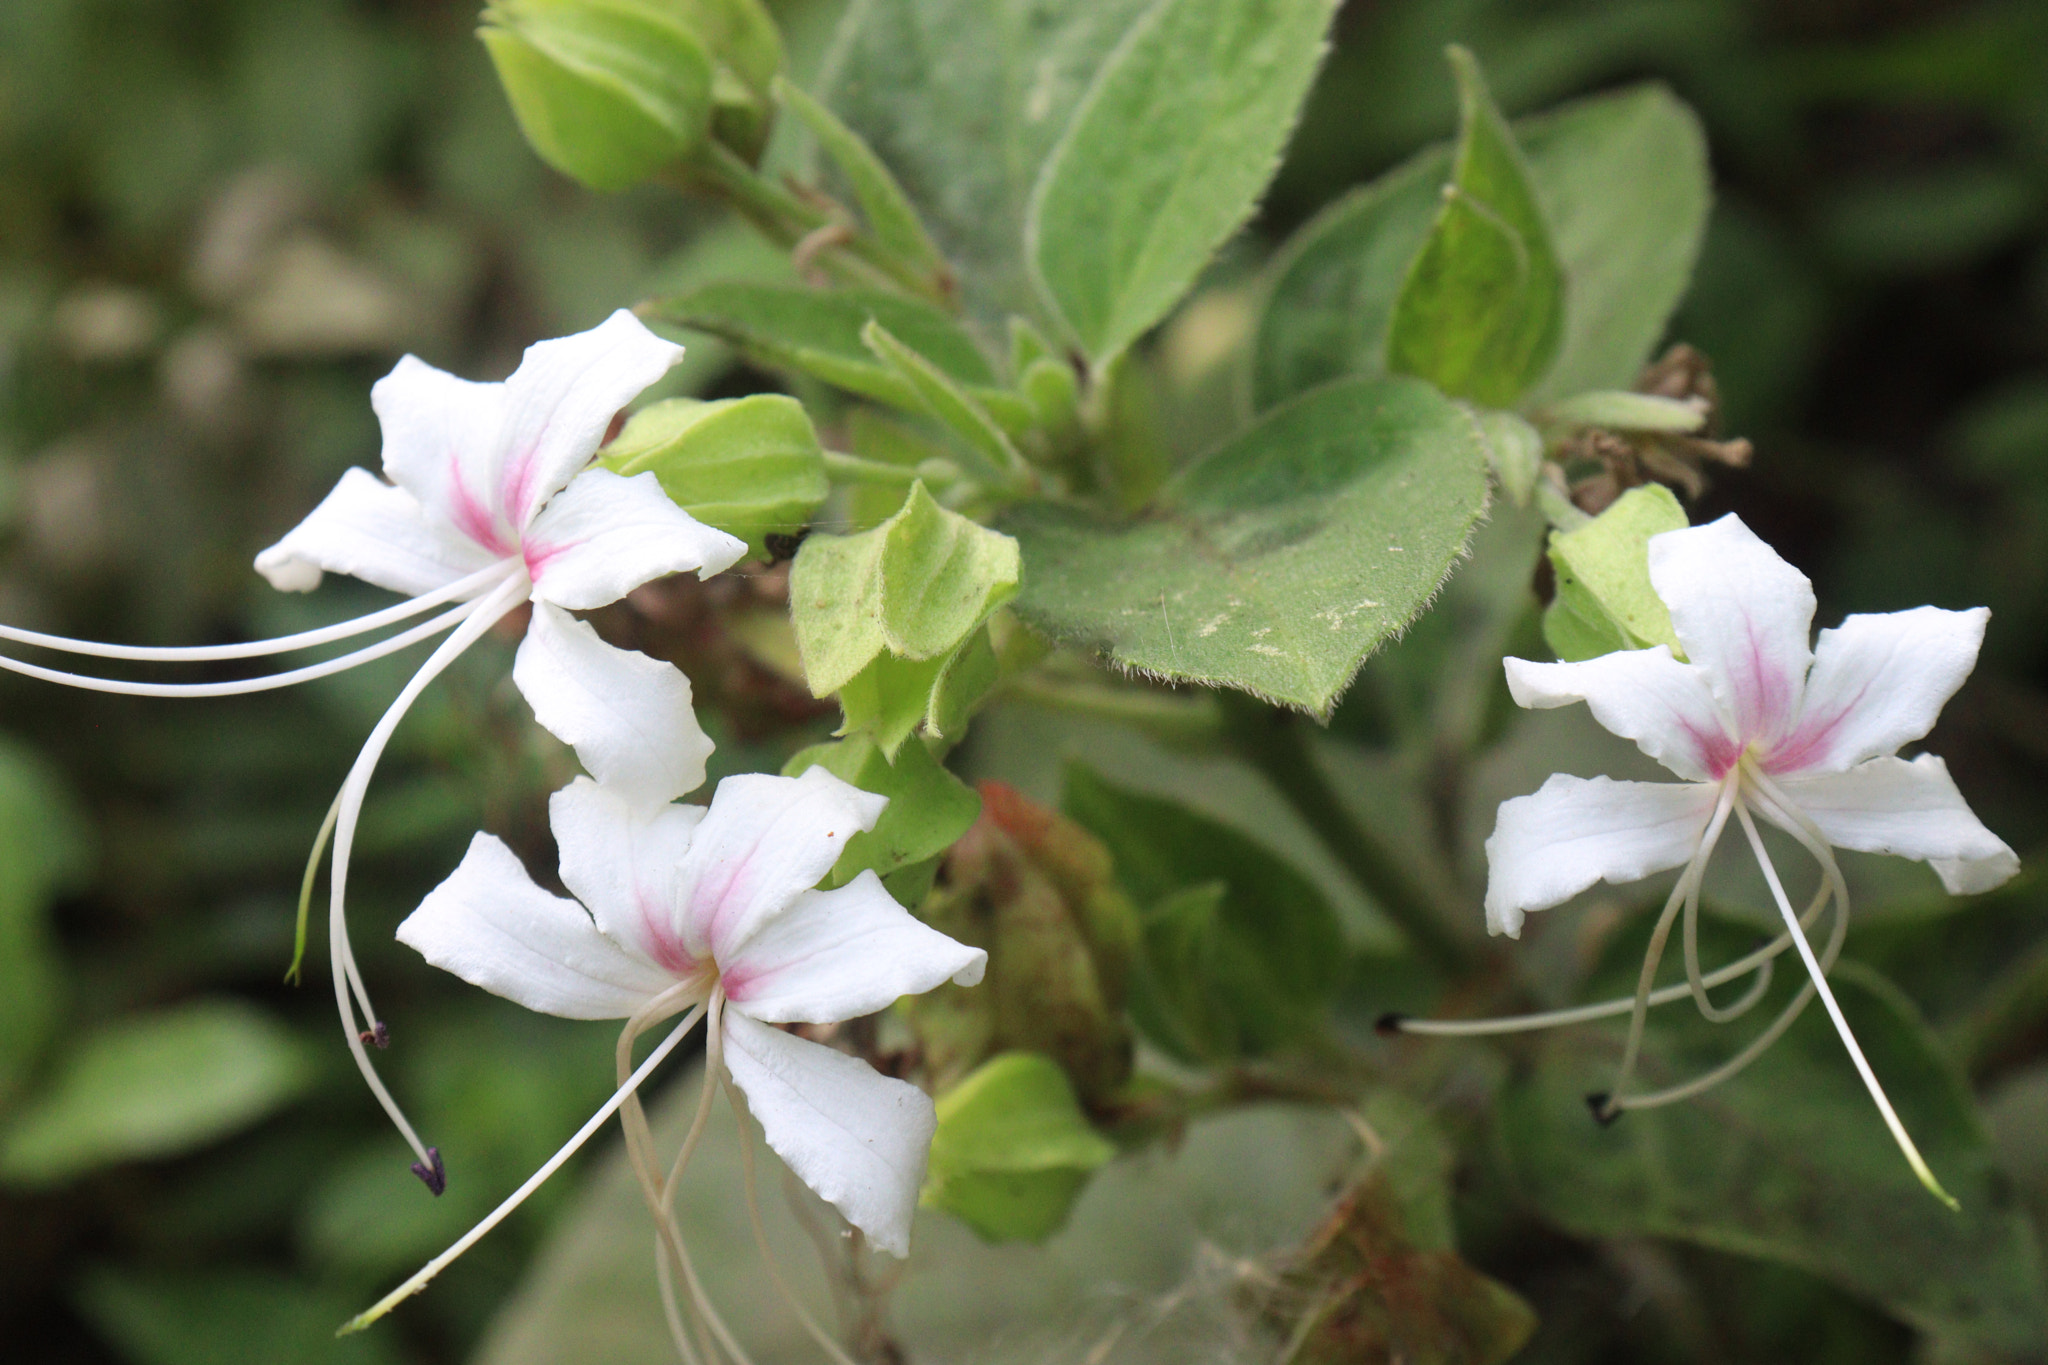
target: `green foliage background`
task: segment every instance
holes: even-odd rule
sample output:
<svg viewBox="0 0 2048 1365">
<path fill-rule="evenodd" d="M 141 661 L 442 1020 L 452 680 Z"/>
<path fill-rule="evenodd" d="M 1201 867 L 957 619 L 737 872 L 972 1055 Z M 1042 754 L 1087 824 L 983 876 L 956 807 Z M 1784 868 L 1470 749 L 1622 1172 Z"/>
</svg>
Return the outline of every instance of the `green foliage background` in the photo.
<svg viewBox="0 0 2048 1365">
<path fill-rule="evenodd" d="M 332 1343 L 330 1328 L 456 1234 L 541 1159 L 606 1090 L 610 1031 L 532 1016 L 429 970 L 385 933 L 446 870 L 481 823 L 546 865 L 545 796 L 574 770 L 508 685 L 509 640 L 468 657 L 409 719 L 373 791 L 358 852 L 357 943 L 395 1038 L 386 1066 L 452 1169 L 449 1196 L 428 1202 L 341 1054 L 323 977 L 283 986 L 299 867 L 339 773 L 402 674 L 395 663 L 264 698 L 177 704 L 87 696 L 7 677 L 0 689 L 0 1338 L 18 1359 L 131 1363 L 467 1360 L 577 1192 L 563 1180 L 379 1332 Z M 435 0 L 12 0 L 0 22 L 0 620 L 95 638 L 171 644 L 279 632 L 317 617 L 262 585 L 248 561 L 377 446 L 367 387 L 405 349 L 465 375 L 504 374 L 525 341 L 589 326 L 620 303 L 739 275 L 776 283 L 788 268 L 702 204 L 653 187 L 598 198 L 545 169 L 520 141 L 464 3 Z M 2037 867 L 2048 837 L 2048 17 L 2037 4 L 1907 0 L 1352 0 L 1263 210 L 1138 359 L 1132 399 L 1156 421 L 1155 480 L 1236 427 L 1259 266 L 1316 210 L 1453 127 L 1443 43 L 1471 46 L 1510 116 L 1642 76 L 1665 79 L 1705 120 L 1718 185 L 1701 265 L 1671 332 L 1714 357 L 1730 429 L 1756 440 L 1756 468 L 1720 476 L 1693 519 L 1732 508 L 1816 580 L 1825 618 L 1923 603 L 1994 608 L 1985 662 L 1931 739 L 1985 819 Z M 1641 1201 L 1632 1166 L 1577 1208 L 1483 1151 L 1465 1160 L 1453 1209 L 1462 1252 L 1538 1309 L 1528 1361 L 1988 1361 L 1917 1307 L 1920 1341 L 1808 1257 L 1809 1273 L 1738 1258 L 1750 1223 L 1703 1251 L 1611 1213 Z M 1503 719 L 1494 663 L 1503 648 L 1540 649 L 1505 510 L 1445 605 L 1369 666 L 1314 746 L 1348 800 L 1442 854 L 1418 875 L 1455 903 L 1495 801 L 1552 770 L 1602 771 L 1590 735 Z M 1907 991 L 1973 1085 L 2020 1207 L 2048 1219 L 2048 902 L 2037 874 L 1967 905 L 1869 861 L 1848 952 Z M 691 673 L 720 747 L 715 770 L 776 769 L 832 721 L 738 645 L 762 587 L 656 591 L 607 626 Z M 1209 805 L 1308 866 L 1354 930 L 1341 1010 L 1354 1024 L 1429 995 L 1370 904 L 1243 767 L 1199 768 Z M 1187 762 L 1019 701 L 985 714 L 961 766 L 1055 801 L 1062 753 L 1081 751 L 1114 782 L 1184 797 Z M 774 386 L 706 335 L 661 393 L 725 398 Z M 777 5 L 798 76 L 816 69 L 838 6 Z M 1573 1058 L 1522 1055 L 1510 1112 L 1538 1127 L 1556 1115 L 1527 1107 Z M 1451 1129 L 1476 1128 L 1475 1080 L 1450 1059 L 1433 1081 Z M 1148 321 L 1143 298 L 1076 326 L 1109 353 Z M 1441 758 L 1506 740 L 1447 789 Z M 964 202 L 1021 208 L 1023 190 L 992 181 Z M 1545 940 L 1563 981 L 1571 944 Z"/>
</svg>

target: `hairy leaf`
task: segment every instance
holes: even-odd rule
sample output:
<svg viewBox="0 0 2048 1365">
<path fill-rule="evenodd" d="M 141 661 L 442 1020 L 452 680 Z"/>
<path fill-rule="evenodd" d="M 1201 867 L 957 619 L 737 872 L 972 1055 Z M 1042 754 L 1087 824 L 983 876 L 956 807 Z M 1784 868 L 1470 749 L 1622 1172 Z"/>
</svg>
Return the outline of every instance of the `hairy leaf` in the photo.
<svg viewBox="0 0 2048 1365">
<path fill-rule="evenodd" d="M 1156 0 L 896 0 L 855 0 L 848 8 L 817 89 L 824 100 L 889 166 L 960 276 L 964 302 L 976 317 L 994 328 L 1009 314 L 1037 313 L 1040 305 L 1026 275 L 1022 238 L 1026 206 L 1043 166 L 1108 55 Z M 884 319 L 894 333 L 915 345 L 916 341 Z"/>
<path fill-rule="evenodd" d="M 1048 164 L 1030 205 L 1025 237 L 1034 276 L 1093 364 L 1101 368 L 1163 317 L 1185 293 L 1217 247 L 1246 220 L 1273 174 L 1323 51 L 1334 0 L 1163 0 L 1139 23 L 1106 64 Z"/>
<path fill-rule="evenodd" d="M 1125 522 L 1054 503 L 1020 506 L 1000 524 L 1021 542 L 1027 571 L 1016 612 L 1058 642 L 1091 651 L 1115 665 L 1174 680 L 1232 687 L 1325 716 L 1366 657 L 1417 616 L 1450 572 L 1486 504 L 1486 454 L 1472 417 L 1419 381 L 1391 379 L 1332 384 L 1279 410 L 1177 475 L 1147 512 Z"/>
</svg>

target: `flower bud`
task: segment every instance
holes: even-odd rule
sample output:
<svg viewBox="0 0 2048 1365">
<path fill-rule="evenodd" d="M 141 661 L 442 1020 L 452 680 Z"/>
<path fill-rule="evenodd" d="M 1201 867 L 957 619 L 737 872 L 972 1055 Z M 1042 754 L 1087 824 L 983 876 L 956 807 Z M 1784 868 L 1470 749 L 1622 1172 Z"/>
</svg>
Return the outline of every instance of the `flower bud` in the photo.
<svg viewBox="0 0 2048 1365">
<path fill-rule="evenodd" d="M 712 111 L 713 61 L 698 35 L 673 8 L 652 0 L 498 0 L 485 10 L 481 33 L 524 135 L 540 157 L 553 167 L 597 190 L 621 190 L 698 148 L 706 137 Z"/>
</svg>

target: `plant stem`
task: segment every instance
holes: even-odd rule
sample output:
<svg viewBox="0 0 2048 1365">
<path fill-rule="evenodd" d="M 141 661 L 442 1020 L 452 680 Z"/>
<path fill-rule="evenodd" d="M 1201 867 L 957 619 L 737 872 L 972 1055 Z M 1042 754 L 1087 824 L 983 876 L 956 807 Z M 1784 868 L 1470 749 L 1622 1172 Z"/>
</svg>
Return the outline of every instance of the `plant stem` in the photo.
<svg viewBox="0 0 2048 1365">
<path fill-rule="evenodd" d="M 835 481 L 845 483 L 876 484 L 906 487 L 922 477 L 929 483 L 934 482 L 921 467 L 893 464 L 826 448 L 823 452 L 826 472 Z"/>
<path fill-rule="evenodd" d="M 832 223 L 846 221 L 760 173 L 730 149 L 713 140 L 683 170 L 691 188 L 708 188 L 724 196 L 734 208 L 779 245 L 793 248 L 809 234 Z M 820 261 L 829 260 L 855 282 L 902 289 L 949 307 L 953 306 L 944 289 L 920 264 L 903 261 L 867 232 L 856 229 L 847 240 L 830 244 L 821 250 Z"/>
<path fill-rule="evenodd" d="M 1453 974 L 1471 965 L 1473 955 L 1467 944 L 1453 932 L 1437 899 L 1405 869 L 1400 855 L 1354 818 L 1314 757 L 1299 716 L 1230 693 L 1220 694 L 1229 736 L 1240 755 L 1267 778 L 1424 958 L 1443 971 Z"/>
</svg>

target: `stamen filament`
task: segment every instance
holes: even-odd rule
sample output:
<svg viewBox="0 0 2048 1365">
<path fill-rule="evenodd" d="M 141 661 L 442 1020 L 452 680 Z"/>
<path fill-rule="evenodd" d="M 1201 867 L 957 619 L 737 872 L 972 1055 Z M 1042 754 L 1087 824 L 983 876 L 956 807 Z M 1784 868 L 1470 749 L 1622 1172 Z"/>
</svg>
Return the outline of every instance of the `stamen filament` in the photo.
<svg viewBox="0 0 2048 1365">
<path fill-rule="evenodd" d="M 1960 1205 L 1938 1182 L 1902 1124 L 1857 1042 L 1790 905 L 1746 804 L 1737 804 L 1737 815 L 1812 981 L 1850 1057 L 1908 1163 L 1925 1188 L 1953 1210 L 1960 1211 Z"/>
<path fill-rule="evenodd" d="M 185 683 L 138 682 L 65 672 L 0 656 L 0 669 L 83 690 L 131 696 L 171 698 L 203 698 L 245 695 L 278 689 L 343 672 L 404 649 L 449 629 L 480 610 L 477 603 L 465 603 L 376 644 L 319 663 L 255 678 L 221 682 Z"/>
<path fill-rule="evenodd" d="M 559 1169 L 596 1133 L 682 1041 L 698 1018 L 693 1011 L 649 1055 L 627 1081 L 603 1104 L 566 1144 L 510 1196 L 465 1235 L 374 1306 L 343 1325 L 336 1335 L 346 1335 L 366 1328 L 423 1287 L 443 1269 L 491 1231 Z"/>
<path fill-rule="evenodd" d="M 211 662 L 268 656 L 317 646 L 381 629 L 444 603 L 467 598 L 516 571 L 516 565 L 500 561 L 438 589 L 366 615 L 339 623 L 266 640 L 214 646 L 178 647 L 133 646 L 76 640 L 0 624 L 0 640 L 76 655 L 147 662 Z"/>
<path fill-rule="evenodd" d="M 424 1165 L 434 1168 L 435 1158 L 411 1127 L 370 1063 L 352 1007 L 351 986 L 365 1000 L 365 1011 L 373 1024 L 376 1018 L 354 963 L 345 917 L 347 876 L 354 837 L 371 775 L 398 724 L 426 686 L 522 599 L 529 589 L 523 577 L 507 583 L 466 610 L 470 616 L 438 646 L 392 702 L 362 747 L 340 791 L 330 882 L 330 957 L 337 1005 L 349 1049 L 368 1086 Z"/>
<path fill-rule="evenodd" d="M 336 793 L 318 831 L 303 875 L 295 922 L 293 955 L 284 979 L 289 984 L 298 985 L 307 945 L 311 902 L 320 863 L 334 829 L 340 806 L 340 792 Z M 362 1007 L 369 1012 L 366 1001 Z"/>
<path fill-rule="evenodd" d="M 1816 995 L 1811 979 L 1805 983 L 1771 1024 L 1732 1058 L 1698 1077 L 1663 1090 L 1628 1096 L 1614 1095 L 1606 1107 L 1614 1113 L 1659 1107 L 1694 1097 L 1736 1076 L 1760 1057 L 1800 1016 Z M 1800 923 L 1809 925 L 1823 905 L 1833 902 L 1835 912 L 1828 943 L 1821 956 L 1823 971 L 1831 969 L 1845 941 L 1849 920 L 1846 900 L 1833 894 L 1833 887 L 1825 880 Z"/>
<path fill-rule="evenodd" d="M 1729 810 L 1738 804 L 1733 775 L 1724 784 L 1714 811 L 1700 844 L 1670 895 L 1654 930 L 1640 971 L 1627 1042 L 1611 1095 L 1624 1092 L 1639 1059 L 1647 1020 L 1648 1001 L 1676 913 L 1697 884 L 1725 826 Z"/>
</svg>

